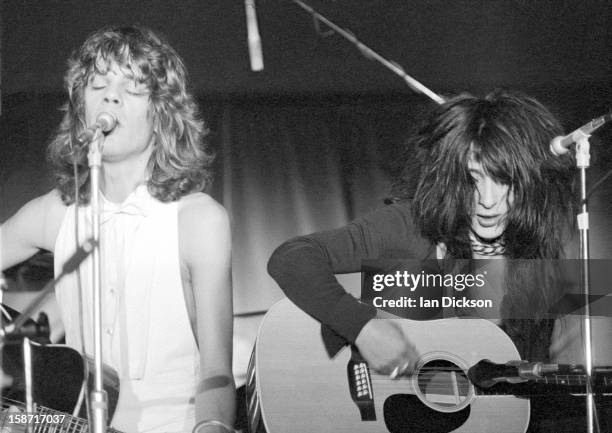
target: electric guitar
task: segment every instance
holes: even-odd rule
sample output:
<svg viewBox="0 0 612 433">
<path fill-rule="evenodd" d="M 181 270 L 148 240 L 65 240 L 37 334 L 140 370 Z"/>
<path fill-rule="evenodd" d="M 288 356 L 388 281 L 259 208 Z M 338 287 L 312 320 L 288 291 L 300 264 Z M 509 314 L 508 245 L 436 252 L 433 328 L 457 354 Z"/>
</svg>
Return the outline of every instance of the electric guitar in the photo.
<svg viewBox="0 0 612 433">
<path fill-rule="evenodd" d="M 412 375 L 393 379 L 370 370 L 355 348 L 345 348 L 332 359 L 328 356 L 321 337 L 320 324 L 285 298 L 270 309 L 261 323 L 247 374 L 247 408 L 251 433 L 317 432 L 360 433 L 416 432 L 443 433 L 453 432 L 462 433 L 524 433 L 528 427 L 530 416 L 530 399 L 509 394 L 507 383 L 484 390 L 469 382 L 467 372 L 469 368 L 485 358 L 499 364 L 521 359 L 510 338 L 497 326 L 487 320 L 457 318 L 426 321 L 394 319 L 400 327 L 404 328 L 421 355 Z M 565 375 L 554 378 L 546 378 L 546 382 L 581 387 L 585 378 Z M 606 385 L 612 384 L 612 379 L 606 378 Z"/>
<path fill-rule="evenodd" d="M 23 364 L 23 345 L 19 343 L 6 344 L 2 350 L 2 364 L 4 372 L 12 378 L 12 386 L 2 390 L 2 403 L 3 409 L 0 415 L 0 427 L 6 427 L 14 431 L 25 431 L 26 422 L 29 422 L 33 432 L 79 433 L 88 431 L 84 388 L 85 364 L 80 354 L 66 345 L 43 345 L 30 340 L 29 345 L 32 356 L 32 383 L 33 401 L 37 404 L 35 413 L 25 413 L 25 380 Z M 112 369 L 105 367 L 103 373 L 103 382 L 108 398 L 108 422 L 111 420 L 117 404 L 119 392 L 119 379 Z M 88 368 L 90 388 L 93 382 L 92 368 Z M 11 406 L 17 407 L 21 412 L 10 412 L 5 409 Z M 109 432 L 120 433 L 109 428 Z M 91 360 L 86 363 L 91 367 Z"/>
</svg>

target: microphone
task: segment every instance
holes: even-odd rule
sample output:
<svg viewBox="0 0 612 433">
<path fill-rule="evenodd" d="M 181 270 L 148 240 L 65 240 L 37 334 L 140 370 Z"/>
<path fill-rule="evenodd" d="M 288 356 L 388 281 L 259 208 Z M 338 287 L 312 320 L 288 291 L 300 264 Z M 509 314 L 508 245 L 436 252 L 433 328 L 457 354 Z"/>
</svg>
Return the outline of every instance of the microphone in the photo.
<svg viewBox="0 0 612 433">
<path fill-rule="evenodd" d="M 505 364 L 496 364 L 488 360 L 481 360 L 468 370 L 468 377 L 471 382 L 482 388 L 488 388 L 500 382 L 517 383 L 542 378 L 547 374 L 559 372 L 562 368 L 557 364 L 548 364 L 540 362 L 516 361 L 511 361 Z"/>
<path fill-rule="evenodd" d="M 255 0 L 245 0 L 246 21 L 247 25 L 248 46 L 249 52 L 251 70 L 256 72 L 264 69 L 263 61 L 263 57 L 261 44 L 261 40 L 258 27 L 255 5 Z"/>
<path fill-rule="evenodd" d="M 592 120 L 564 137 L 558 136 L 552 139 L 550 145 L 550 150 L 554 155 L 559 156 L 567 153 L 571 145 L 583 138 L 588 138 L 591 133 L 612 119 L 612 110 L 611 112 Z"/>
<path fill-rule="evenodd" d="M 99 130 L 106 133 L 112 131 L 116 127 L 117 121 L 116 117 L 112 114 L 107 112 L 103 112 L 98 115 L 94 124 L 89 127 L 79 135 L 77 139 L 82 145 L 90 143 L 94 138 L 96 134 Z"/>
</svg>

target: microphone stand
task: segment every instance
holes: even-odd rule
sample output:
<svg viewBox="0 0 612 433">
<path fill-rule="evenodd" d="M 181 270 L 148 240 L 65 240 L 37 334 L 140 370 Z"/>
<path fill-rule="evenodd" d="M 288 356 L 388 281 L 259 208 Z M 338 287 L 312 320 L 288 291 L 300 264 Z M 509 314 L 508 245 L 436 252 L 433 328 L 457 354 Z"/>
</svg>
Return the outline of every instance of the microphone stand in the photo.
<svg viewBox="0 0 612 433">
<path fill-rule="evenodd" d="M 5 382 L 6 373 L 3 371 L 2 367 L 4 364 L 3 360 L 4 348 L 4 335 L 0 334 L 0 408 L 3 407 L 3 401 L 1 389 Z M 3 304 L 4 300 L 3 296 L 5 291 L 7 287 L 6 281 L 4 275 L 2 271 L 2 267 L 0 266 L 0 304 Z M 0 311 L 0 329 L 4 329 L 4 316 L 2 311 Z M 1 251 L 0 253 L 0 265 L 2 264 Z M 1 230 L 0 232 L 0 239 L 1 237 Z"/>
<path fill-rule="evenodd" d="M 420 93 L 428 97 L 436 103 L 441 104 L 445 102 L 444 98 L 437 94 L 415 79 L 406 73 L 400 65 L 393 61 L 388 60 L 372 49 L 363 43 L 350 31 L 339 26 L 319 13 L 301 0 L 291 0 L 297 5 L 312 15 L 317 25 L 317 20 L 326 24 L 329 28 L 355 45 L 364 56 L 371 60 L 375 60 L 396 74 L 400 76 L 413 91 Z"/>
<path fill-rule="evenodd" d="M 592 336 L 590 302 L 590 282 L 589 259 L 589 219 L 587 203 L 586 174 L 586 170 L 590 165 L 590 145 L 588 139 L 591 136 L 580 131 L 577 131 L 578 137 L 576 137 L 576 155 L 577 167 L 580 173 L 580 196 L 581 210 L 577 217 L 578 228 L 580 233 L 581 284 L 583 292 L 585 308 L 584 313 L 584 321 L 585 337 L 584 346 L 585 356 L 586 390 L 587 422 L 587 429 L 588 433 L 594 433 L 595 426 L 599 432 L 597 423 L 596 410 L 593 393 L 592 370 L 593 365 L 592 352 Z"/>
<path fill-rule="evenodd" d="M 90 171 L 90 181 L 91 195 L 90 200 L 92 224 L 92 237 L 94 245 L 92 252 L 92 282 L 94 300 L 94 386 L 90 396 L 90 406 L 91 410 L 89 426 L 90 431 L 94 433 L 106 433 L 108 408 L 107 395 L 103 387 L 102 347 L 101 298 L 101 274 L 100 237 L 100 196 L 99 192 L 100 182 L 101 154 L 104 136 L 98 127 L 89 147 L 88 160 Z"/>
</svg>

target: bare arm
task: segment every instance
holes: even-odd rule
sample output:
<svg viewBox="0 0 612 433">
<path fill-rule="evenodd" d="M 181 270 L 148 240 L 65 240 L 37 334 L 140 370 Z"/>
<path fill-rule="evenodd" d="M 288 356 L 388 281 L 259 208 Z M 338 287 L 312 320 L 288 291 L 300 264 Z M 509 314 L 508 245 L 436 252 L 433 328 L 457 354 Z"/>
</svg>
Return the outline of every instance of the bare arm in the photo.
<svg viewBox="0 0 612 433">
<path fill-rule="evenodd" d="M 233 313 L 231 273 L 231 238 L 229 221 L 224 208 L 207 195 L 198 194 L 184 199 L 179 216 L 179 242 L 182 258 L 189 271 L 195 304 L 197 334 L 200 356 L 200 375 L 196 397 L 196 420 L 217 419 L 230 426 L 234 424 L 235 400 L 235 387 L 232 374 Z M 220 427 L 211 426 L 202 429 L 202 433 L 224 432 Z"/>
<path fill-rule="evenodd" d="M 26 204 L 13 216 L 0 226 L 0 269 L 6 269 L 27 259 L 41 249 L 53 251 L 56 237 L 60 227 L 63 216 L 66 210 L 57 191 L 54 190 L 44 195 L 36 198 Z"/>
</svg>

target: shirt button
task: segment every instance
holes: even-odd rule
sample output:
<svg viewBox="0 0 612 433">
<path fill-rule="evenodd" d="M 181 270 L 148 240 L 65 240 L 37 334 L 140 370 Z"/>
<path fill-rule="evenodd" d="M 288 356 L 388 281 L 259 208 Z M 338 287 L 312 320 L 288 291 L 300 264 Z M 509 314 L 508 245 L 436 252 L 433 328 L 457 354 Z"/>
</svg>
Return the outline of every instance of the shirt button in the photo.
<svg viewBox="0 0 612 433">
<path fill-rule="evenodd" d="M 106 334 L 108 335 L 112 335 L 112 329 L 110 328 L 106 328 Z"/>
</svg>

